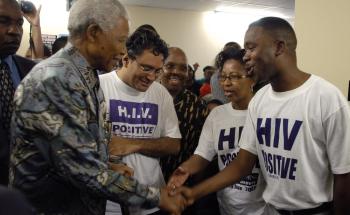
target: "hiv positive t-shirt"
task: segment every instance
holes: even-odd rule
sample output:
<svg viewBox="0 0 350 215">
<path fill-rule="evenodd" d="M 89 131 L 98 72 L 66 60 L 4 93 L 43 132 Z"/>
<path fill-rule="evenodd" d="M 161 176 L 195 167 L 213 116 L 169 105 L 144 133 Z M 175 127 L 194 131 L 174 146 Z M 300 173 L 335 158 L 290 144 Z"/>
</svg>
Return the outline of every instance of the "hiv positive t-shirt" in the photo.
<svg viewBox="0 0 350 215">
<path fill-rule="evenodd" d="M 235 159 L 240 149 L 239 142 L 246 118 L 247 114 L 247 110 L 237 110 L 233 108 L 231 103 L 227 103 L 227 104 L 219 106 L 213 109 L 207 118 L 203 127 L 198 145 L 194 153 L 209 161 L 211 161 L 217 154 L 219 169 L 222 170 L 229 165 L 231 161 Z M 234 184 L 217 192 L 217 196 L 220 208 L 221 215 L 228 215 L 232 214 L 243 215 L 261 215 L 264 211 L 265 203 L 262 198 L 262 193 L 265 187 L 264 181 L 262 178 L 259 165 L 257 164 L 252 173 L 247 176 L 237 183 Z"/>
<path fill-rule="evenodd" d="M 250 103 L 247 118 L 241 139 L 241 148 L 258 155 L 261 167 L 267 186 L 263 194 L 264 200 L 278 209 L 295 210 L 313 208 L 333 200 L 333 174 L 344 174 L 350 172 L 350 115 L 349 107 L 344 97 L 338 89 L 322 78 L 312 75 L 308 80 L 296 89 L 285 92 L 274 92 L 270 84 L 258 91 Z"/>
<path fill-rule="evenodd" d="M 100 84 L 105 96 L 107 107 L 107 117 L 110 121 L 112 125 L 112 134 L 128 138 L 144 138 L 151 139 L 163 137 L 182 138 L 178 126 L 178 121 L 174 106 L 172 97 L 162 85 L 156 82 L 153 83 L 146 92 L 141 92 L 129 86 L 120 79 L 115 71 L 99 76 L 100 80 Z M 152 157 L 137 153 L 133 153 L 122 158 L 123 162 L 134 170 L 134 177 L 142 184 L 158 187 L 164 186 L 165 184 L 158 158 Z M 136 208 L 130 208 L 131 214 L 138 214 L 139 212 L 133 212 Z M 153 210 L 145 210 L 140 214 L 148 214 Z"/>
</svg>

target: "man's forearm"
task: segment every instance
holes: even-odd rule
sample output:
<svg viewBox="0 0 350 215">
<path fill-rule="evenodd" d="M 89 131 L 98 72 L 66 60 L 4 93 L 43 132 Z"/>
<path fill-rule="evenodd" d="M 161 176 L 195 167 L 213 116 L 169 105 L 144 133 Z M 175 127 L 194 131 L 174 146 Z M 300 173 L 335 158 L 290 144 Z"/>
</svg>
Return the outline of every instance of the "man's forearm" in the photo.
<svg viewBox="0 0 350 215">
<path fill-rule="evenodd" d="M 350 199 L 350 185 L 349 187 L 350 181 L 350 172 L 346 174 L 338 175 L 334 175 L 334 214 L 337 215 L 341 215 L 350 214 L 350 203 L 349 205 Z"/>
<path fill-rule="evenodd" d="M 135 142 L 133 143 L 139 145 L 139 148 L 138 153 L 139 153 L 150 156 L 159 157 L 167 155 L 173 155 L 177 154 L 180 150 L 180 139 L 176 138 L 165 137 L 154 139 L 132 139 L 130 140 Z"/>
</svg>

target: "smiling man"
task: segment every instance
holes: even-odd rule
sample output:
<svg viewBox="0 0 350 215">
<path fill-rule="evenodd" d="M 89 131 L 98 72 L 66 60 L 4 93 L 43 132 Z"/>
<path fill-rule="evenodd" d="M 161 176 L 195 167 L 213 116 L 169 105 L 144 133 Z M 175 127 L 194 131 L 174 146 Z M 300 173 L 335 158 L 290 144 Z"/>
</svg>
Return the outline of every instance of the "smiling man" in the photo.
<svg viewBox="0 0 350 215">
<path fill-rule="evenodd" d="M 166 43 L 153 31 L 145 29 L 139 29 L 134 32 L 127 41 L 127 54 L 123 59 L 123 66 L 120 70 L 111 72 L 100 76 L 101 87 L 103 90 L 107 103 L 109 119 L 112 125 L 113 138 L 109 148 L 111 156 L 122 156 L 122 161 L 134 170 L 134 177 L 143 184 L 150 185 L 157 187 L 163 187 L 165 184 L 162 172 L 159 163 L 158 157 L 171 154 L 177 154 L 180 148 L 180 139 L 181 137 L 178 126 L 178 121 L 173 104 L 172 98 L 167 91 L 162 85 L 155 81 L 161 72 L 164 63 L 164 59 L 168 57 L 168 51 Z M 159 214 L 157 207 L 150 210 L 143 210 L 138 207 L 129 207 L 129 214 Z M 109 201 L 107 205 L 107 210 L 108 214 L 120 214 L 118 205 Z"/>
</svg>

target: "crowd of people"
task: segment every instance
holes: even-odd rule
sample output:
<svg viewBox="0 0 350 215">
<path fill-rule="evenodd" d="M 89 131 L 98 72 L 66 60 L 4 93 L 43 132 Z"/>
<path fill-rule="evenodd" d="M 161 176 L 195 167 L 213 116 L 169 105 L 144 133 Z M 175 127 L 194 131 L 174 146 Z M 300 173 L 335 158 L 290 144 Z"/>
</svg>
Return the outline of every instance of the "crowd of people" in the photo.
<svg viewBox="0 0 350 215">
<path fill-rule="evenodd" d="M 125 215 L 207 214 L 236 215 L 282 215 L 286 214 L 315 215 L 350 215 L 350 108 L 345 98 L 335 86 L 320 77 L 298 69 L 296 56 L 297 40 L 294 30 L 286 20 L 276 17 L 264 17 L 250 24 L 244 38 L 244 49 L 236 42 L 228 42 L 217 55 L 213 64 L 203 67 L 204 81 L 195 80 L 195 74 L 199 67 L 197 63 L 190 65 L 183 47 L 169 46 L 153 26 L 147 24 L 129 32 L 129 16 L 124 6 L 117 0 L 80 0 L 75 2 L 69 12 L 68 26 L 69 36 L 58 38 L 46 57 L 40 34 L 40 7 L 24 14 L 16 0 L 0 0 L 0 214 L 24 215 L 38 214 Z M 17 55 L 23 32 L 22 26 L 25 19 L 32 25 L 33 40 L 27 58 Z"/>
</svg>

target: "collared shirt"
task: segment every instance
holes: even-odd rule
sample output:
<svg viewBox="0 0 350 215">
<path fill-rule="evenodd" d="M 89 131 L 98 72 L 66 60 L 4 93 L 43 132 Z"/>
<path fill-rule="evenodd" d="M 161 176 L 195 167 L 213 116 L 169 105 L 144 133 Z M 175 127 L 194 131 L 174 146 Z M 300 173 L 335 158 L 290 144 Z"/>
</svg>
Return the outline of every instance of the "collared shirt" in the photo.
<svg viewBox="0 0 350 215">
<path fill-rule="evenodd" d="M 19 84 L 21 80 L 19 72 L 15 63 L 12 56 L 10 55 L 3 59 L 6 62 L 10 69 L 10 73 L 13 83 L 13 84 L 16 89 Z"/>
<path fill-rule="evenodd" d="M 161 159 L 161 165 L 164 177 L 166 181 L 167 181 L 173 172 L 181 163 L 185 161 L 190 157 L 191 157 L 198 144 L 199 139 L 203 125 L 208 114 L 208 110 L 204 101 L 188 90 L 183 90 L 174 100 L 175 109 L 178 117 L 179 123 L 180 132 L 182 137 L 181 142 L 181 148 L 179 153 L 175 156 L 167 156 Z"/>
<path fill-rule="evenodd" d="M 110 131 L 105 120 L 106 108 L 103 94 L 100 88 L 97 72 L 93 70 L 83 56 L 69 43 L 65 48 L 52 57 L 39 63 L 22 81 L 15 94 L 15 110 L 12 123 L 13 129 L 12 133 L 13 145 L 10 168 L 10 184 L 23 192 L 40 213 L 99 214 L 104 214 L 106 199 L 122 202 L 128 205 L 140 205 L 146 208 L 150 208 L 158 205 L 161 191 L 157 188 L 147 187 L 130 178 L 128 178 L 107 168 L 108 152 L 107 147 Z"/>
</svg>

